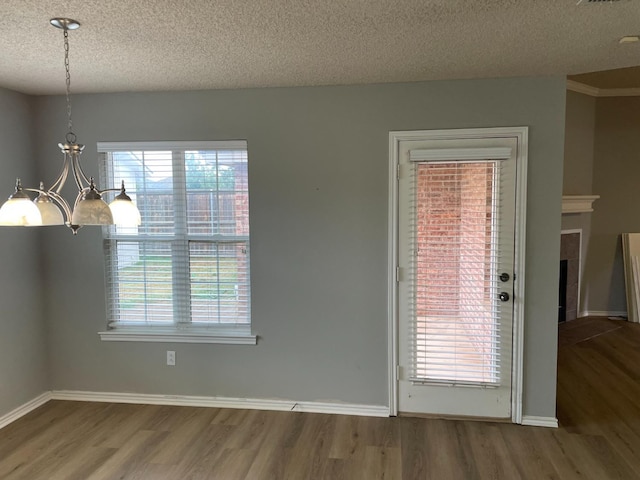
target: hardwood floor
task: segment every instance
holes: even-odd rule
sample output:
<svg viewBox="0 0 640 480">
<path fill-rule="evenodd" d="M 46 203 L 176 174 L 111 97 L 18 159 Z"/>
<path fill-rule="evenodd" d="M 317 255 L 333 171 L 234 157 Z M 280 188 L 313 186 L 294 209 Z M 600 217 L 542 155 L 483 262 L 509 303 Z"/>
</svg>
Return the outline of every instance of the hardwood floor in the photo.
<svg viewBox="0 0 640 480">
<path fill-rule="evenodd" d="M 560 326 L 558 405 L 559 430 L 504 424 L 416 418 L 377 418 L 278 412 L 52 401 L 0 431 L 0 479 L 53 480 L 154 479 L 275 479 L 329 479 L 333 480 L 416 479 L 452 480 L 493 479 L 559 479 L 640 480 L 640 325 L 604 319 L 582 319 Z"/>
</svg>

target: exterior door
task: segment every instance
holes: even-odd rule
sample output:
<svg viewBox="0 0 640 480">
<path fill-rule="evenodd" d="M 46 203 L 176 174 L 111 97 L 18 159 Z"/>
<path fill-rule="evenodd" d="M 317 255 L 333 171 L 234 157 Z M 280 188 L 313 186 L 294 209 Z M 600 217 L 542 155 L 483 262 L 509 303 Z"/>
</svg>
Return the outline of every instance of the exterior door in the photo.
<svg viewBox="0 0 640 480">
<path fill-rule="evenodd" d="M 514 257 L 517 137 L 464 139 L 404 140 L 399 142 L 398 163 L 398 265 L 397 273 L 398 355 L 398 408 L 400 412 L 492 418 L 511 418 L 512 374 Z"/>
</svg>

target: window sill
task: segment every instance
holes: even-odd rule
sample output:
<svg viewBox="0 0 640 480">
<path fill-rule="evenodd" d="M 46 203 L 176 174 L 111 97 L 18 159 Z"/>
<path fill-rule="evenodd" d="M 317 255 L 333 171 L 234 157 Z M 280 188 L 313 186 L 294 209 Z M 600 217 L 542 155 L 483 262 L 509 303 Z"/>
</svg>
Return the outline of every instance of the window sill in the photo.
<svg viewBox="0 0 640 480">
<path fill-rule="evenodd" d="M 214 344 L 224 344 L 257 345 L 257 336 L 249 333 L 223 333 L 191 331 L 187 332 L 179 331 L 168 331 L 128 330 L 115 330 L 99 332 L 98 333 L 102 341 L 131 342 L 150 342 L 173 343 Z"/>
</svg>

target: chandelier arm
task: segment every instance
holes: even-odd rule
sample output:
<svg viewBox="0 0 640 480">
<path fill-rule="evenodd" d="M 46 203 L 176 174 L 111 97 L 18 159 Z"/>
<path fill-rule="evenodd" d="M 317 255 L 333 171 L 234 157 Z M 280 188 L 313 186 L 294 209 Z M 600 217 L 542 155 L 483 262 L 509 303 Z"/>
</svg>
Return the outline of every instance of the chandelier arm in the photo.
<svg viewBox="0 0 640 480">
<path fill-rule="evenodd" d="M 25 187 L 21 185 L 21 190 L 26 191 L 32 192 L 40 194 L 49 194 L 50 192 L 46 190 L 36 188 L 26 187 Z"/>
<path fill-rule="evenodd" d="M 23 186 L 23 190 L 41 194 L 45 194 L 49 196 L 53 201 L 61 207 L 63 211 L 66 218 L 66 222 L 64 223 L 70 224 L 71 218 L 72 213 L 69 205 L 63 197 L 56 192 L 52 190 L 43 190 L 34 188 L 24 187 Z"/>
<path fill-rule="evenodd" d="M 59 194 L 64 186 L 65 185 L 69 170 L 69 161 L 68 156 L 65 152 L 64 156 L 63 167 L 58 177 L 51 187 L 50 187 L 49 191 L 53 192 L 54 191 Z"/>
<path fill-rule="evenodd" d="M 89 178 L 84 172 L 80 164 L 79 159 L 79 155 L 71 154 L 72 164 L 71 170 L 72 169 L 76 184 L 78 188 L 81 192 L 85 188 L 85 184 L 88 185 L 91 183 Z"/>
<path fill-rule="evenodd" d="M 90 191 L 90 187 L 82 187 L 84 188 L 80 188 L 77 196 L 74 202 L 74 206 L 73 208 L 75 209 L 80 201 L 82 200 L 84 194 Z"/>
<path fill-rule="evenodd" d="M 122 190 L 121 186 L 120 188 L 109 188 L 102 190 L 98 190 L 96 189 L 97 192 L 102 195 L 103 193 L 112 192 L 121 192 Z"/>
<path fill-rule="evenodd" d="M 50 191 L 49 195 L 58 205 L 62 207 L 66 218 L 66 224 L 69 225 L 71 224 L 71 220 L 72 212 L 70 207 L 67 201 L 60 195 L 56 192 Z"/>
<path fill-rule="evenodd" d="M 66 223 L 68 226 L 71 222 L 72 211 L 67 201 L 60 195 L 56 192 L 52 191 L 49 191 L 48 194 L 52 200 L 56 202 L 63 210 L 64 214 L 66 218 Z"/>
</svg>

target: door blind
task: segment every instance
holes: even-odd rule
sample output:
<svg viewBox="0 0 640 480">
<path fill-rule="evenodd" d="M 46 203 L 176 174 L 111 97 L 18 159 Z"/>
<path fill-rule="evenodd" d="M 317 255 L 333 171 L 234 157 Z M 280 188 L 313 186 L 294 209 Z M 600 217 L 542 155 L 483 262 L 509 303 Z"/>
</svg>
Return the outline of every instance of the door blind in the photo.
<svg viewBox="0 0 640 480">
<path fill-rule="evenodd" d="M 499 274 L 502 251 L 499 235 L 501 200 L 498 196 L 502 179 L 499 159 L 475 160 L 466 155 L 460 160 L 429 160 L 429 154 L 411 154 L 411 246 L 411 281 L 410 332 L 411 380 L 417 382 L 496 386 L 500 383 L 501 302 L 499 298 Z"/>
</svg>

